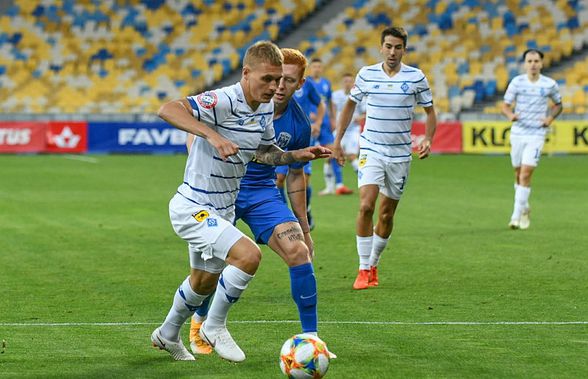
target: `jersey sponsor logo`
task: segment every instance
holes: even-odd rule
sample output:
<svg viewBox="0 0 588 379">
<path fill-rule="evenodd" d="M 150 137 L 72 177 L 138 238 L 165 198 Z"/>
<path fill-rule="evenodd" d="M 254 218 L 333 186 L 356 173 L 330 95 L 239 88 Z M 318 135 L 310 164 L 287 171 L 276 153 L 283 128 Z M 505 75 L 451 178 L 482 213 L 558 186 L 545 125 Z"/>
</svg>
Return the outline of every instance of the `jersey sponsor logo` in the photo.
<svg viewBox="0 0 588 379">
<path fill-rule="evenodd" d="M 276 145 L 283 149 L 287 147 L 292 138 L 292 137 L 289 133 L 285 132 L 280 132 L 276 142 Z"/>
<path fill-rule="evenodd" d="M 197 222 L 202 222 L 208 218 L 210 213 L 204 210 L 202 210 L 191 215 Z"/>
<path fill-rule="evenodd" d="M 217 96 L 214 92 L 208 91 L 198 95 L 196 98 L 199 105 L 206 109 L 210 109 L 214 108 L 217 104 L 218 102 L 218 98 Z"/>
<path fill-rule="evenodd" d="M 361 154 L 359 158 L 358 167 L 360 168 L 364 167 L 367 161 L 367 155 L 365 154 Z"/>
<path fill-rule="evenodd" d="M 218 222 L 216 218 L 209 218 L 208 217 L 207 222 L 208 227 L 214 227 L 218 226 Z"/>
</svg>

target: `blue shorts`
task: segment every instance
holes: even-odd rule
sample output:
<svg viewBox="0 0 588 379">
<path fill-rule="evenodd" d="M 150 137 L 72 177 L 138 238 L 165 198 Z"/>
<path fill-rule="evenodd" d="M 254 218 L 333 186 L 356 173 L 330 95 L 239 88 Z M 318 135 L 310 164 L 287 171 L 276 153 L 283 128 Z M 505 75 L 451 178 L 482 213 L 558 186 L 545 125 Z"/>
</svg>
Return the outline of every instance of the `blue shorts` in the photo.
<svg viewBox="0 0 588 379">
<path fill-rule="evenodd" d="M 248 225 L 252 232 L 257 243 L 267 244 L 272 234 L 275 227 L 283 223 L 290 222 L 299 222 L 292 212 L 283 200 L 277 188 L 262 188 L 244 188 L 242 187 L 237 197 L 235 213 L 236 212 L 235 221 L 240 218 Z"/>
<path fill-rule="evenodd" d="M 320 145 L 324 146 L 329 145 L 334 143 L 334 137 L 333 132 L 330 127 L 330 125 L 322 125 L 321 128 L 320 133 L 318 137 L 318 141 Z"/>
<path fill-rule="evenodd" d="M 276 169 L 276 174 L 278 174 L 287 175 L 289 168 L 286 164 L 282 166 L 277 166 Z M 303 169 L 305 174 L 307 175 L 311 175 L 312 173 L 312 165 L 310 161 L 305 164 Z"/>
</svg>

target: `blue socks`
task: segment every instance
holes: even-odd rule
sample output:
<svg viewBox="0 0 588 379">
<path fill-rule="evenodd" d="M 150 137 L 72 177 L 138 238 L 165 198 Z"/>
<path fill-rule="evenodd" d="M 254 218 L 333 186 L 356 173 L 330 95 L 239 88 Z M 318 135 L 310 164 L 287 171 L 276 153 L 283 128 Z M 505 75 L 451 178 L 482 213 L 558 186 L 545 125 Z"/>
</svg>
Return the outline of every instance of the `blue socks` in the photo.
<svg viewBox="0 0 588 379">
<path fill-rule="evenodd" d="M 331 158 L 330 162 L 335 177 L 335 181 L 336 185 L 342 184 L 343 183 L 342 170 L 341 165 L 340 167 L 336 160 Z"/>
<path fill-rule="evenodd" d="M 316 280 L 311 262 L 300 265 L 289 268 L 291 284 L 291 294 L 298 308 L 303 333 L 314 332 L 318 332 L 317 295 L 317 289 Z"/>
</svg>

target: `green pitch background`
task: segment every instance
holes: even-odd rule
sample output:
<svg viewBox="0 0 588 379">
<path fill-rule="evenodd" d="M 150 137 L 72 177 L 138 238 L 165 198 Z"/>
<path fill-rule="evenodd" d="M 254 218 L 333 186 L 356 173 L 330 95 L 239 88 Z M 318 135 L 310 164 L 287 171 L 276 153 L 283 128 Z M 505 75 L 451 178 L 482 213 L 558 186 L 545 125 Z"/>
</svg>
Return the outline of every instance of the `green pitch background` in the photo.
<svg viewBox="0 0 588 379">
<path fill-rule="evenodd" d="M 397 213 L 395 231 L 380 264 L 380 287 L 363 291 L 350 290 L 357 268 L 354 228 L 358 197 L 317 197 L 322 186 L 322 163 L 315 164 L 313 208 L 317 226 L 313 233 L 316 249 L 315 267 L 319 288 L 320 334 L 339 358 L 332 361 L 327 378 L 483 377 L 492 378 L 588 378 L 588 156 L 544 157 L 536 173 L 531 198 L 533 223 L 528 231 L 507 230 L 513 199 L 512 174 L 507 156 L 435 156 L 425 161 L 414 161 L 408 186 Z M 248 356 L 243 364 L 232 364 L 212 355 L 190 362 L 174 362 L 166 353 L 151 348 L 149 336 L 168 311 L 174 291 L 187 274 L 188 264 L 185 243 L 174 234 L 168 220 L 167 205 L 183 174 L 184 156 L 0 156 L 0 339 L 7 343 L 0 355 L 0 377 L 86 378 L 99 377 L 139 377 L 279 378 L 278 355 L 283 340 L 300 331 L 295 306 L 290 297 L 287 267 L 266 247 L 258 275 L 230 313 L 229 329 Z M 346 167 L 346 184 L 355 189 L 355 174 Z M 548 322 L 552 324 L 519 324 L 515 322 Z M 75 323 L 122 323 L 118 324 L 79 325 Z M 577 324 L 556 324 L 560 322 L 585 322 Z"/>
</svg>

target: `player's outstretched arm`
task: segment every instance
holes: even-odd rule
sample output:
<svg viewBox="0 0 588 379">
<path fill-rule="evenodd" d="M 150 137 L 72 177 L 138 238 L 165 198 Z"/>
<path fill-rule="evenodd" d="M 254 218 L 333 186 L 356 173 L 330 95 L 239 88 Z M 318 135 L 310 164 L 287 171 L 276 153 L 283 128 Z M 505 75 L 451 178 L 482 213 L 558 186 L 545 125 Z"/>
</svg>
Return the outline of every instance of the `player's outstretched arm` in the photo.
<svg viewBox="0 0 588 379">
<path fill-rule="evenodd" d="M 180 130 L 182 130 L 205 139 L 218 151 L 221 158 L 225 160 L 230 156 L 235 154 L 239 151 L 239 147 L 231 141 L 223 137 L 212 129 L 207 126 L 203 123 L 196 120 L 193 115 L 193 110 L 187 99 L 178 99 L 164 104 L 158 111 L 158 116 Z"/>
<path fill-rule="evenodd" d="M 337 118 L 337 127 L 336 138 L 334 142 L 334 150 L 333 154 L 335 159 L 337 159 L 339 165 L 343 166 L 345 163 L 345 156 L 341 147 L 341 141 L 353 117 L 354 112 L 357 104 L 353 101 L 348 99 L 345 103 L 342 110 Z"/>
<path fill-rule="evenodd" d="M 436 130 L 437 124 L 436 113 L 434 107 L 430 106 L 431 107 L 425 107 L 424 109 L 427 115 L 425 126 L 425 136 L 424 140 L 420 143 L 418 152 L 419 156 L 419 159 L 423 159 L 429 156 L 431 150 L 431 146 L 434 135 Z"/>
<path fill-rule="evenodd" d="M 311 146 L 303 149 L 288 151 L 284 151 L 276 145 L 260 145 L 255 155 L 255 161 L 259 163 L 278 166 L 281 165 L 287 165 L 296 162 L 307 162 L 312 160 L 330 157 L 332 153 L 330 149 L 320 146 Z"/>
</svg>

